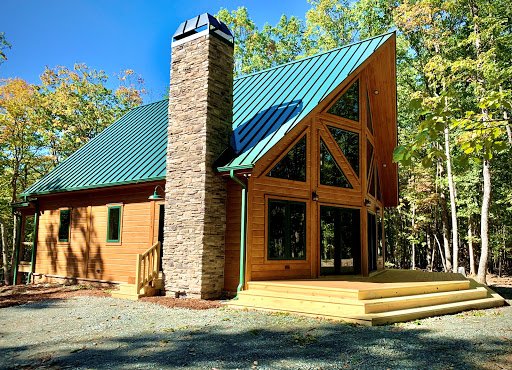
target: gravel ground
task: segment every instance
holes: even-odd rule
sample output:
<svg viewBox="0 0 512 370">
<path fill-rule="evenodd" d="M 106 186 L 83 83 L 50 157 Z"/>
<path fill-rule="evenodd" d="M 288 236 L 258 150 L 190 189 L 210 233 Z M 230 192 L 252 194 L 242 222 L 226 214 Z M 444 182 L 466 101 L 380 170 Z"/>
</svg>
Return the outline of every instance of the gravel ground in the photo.
<svg viewBox="0 0 512 370">
<path fill-rule="evenodd" d="M 0 368 L 78 368 L 82 369 L 101 368 L 242 368 L 293 368 L 323 369 L 340 368 L 401 368 L 464 369 L 469 368 L 512 369 L 512 306 L 431 318 L 408 323 L 377 327 L 364 327 L 291 315 L 232 310 L 223 307 L 198 311 L 181 308 L 170 308 L 145 302 L 134 302 L 110 298 L 80 296 L 59 300 L 48 300 L 0 309 Z M 512 299 L 512 287 L 497 288 L 505 298 Z"/>
</svg>

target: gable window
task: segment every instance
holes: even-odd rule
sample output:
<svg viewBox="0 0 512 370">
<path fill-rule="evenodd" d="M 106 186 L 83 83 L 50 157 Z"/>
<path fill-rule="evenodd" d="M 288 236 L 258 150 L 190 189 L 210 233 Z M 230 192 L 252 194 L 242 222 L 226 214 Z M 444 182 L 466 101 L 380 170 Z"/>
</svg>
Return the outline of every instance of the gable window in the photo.
<svg viewBox="0 0 512 370">
<path fill-rule="evenodd" d="M 367 168 L 367 177 L 369 177 L 372 161 L 373 153 L 373 147 L 369 140 L 367 138 L 367 164 L 366 162 Z"/>
<path fill-rule="evenodd" d="M 371 134 L 373 135 L 373 125 L 371 113 L 370 102 L 368 94 L 368 90 L 367 93 L 367 126 Z"/>
<path fill-rule="evenodd" d="M 267 255 L 269 260 L 292 260 L 297 259 L 299 260 L 306 259 L 306 202 L 301 202 L 276 199 L 269 199 L 268 204 L 268 251 Z"/>
<path fill-rule="evenodd" d="M 288 152 L 269 172 L 266 176 L 296 181 L 306 182 L 306 135 L 304 135 Z"/>
<path fill-rule="evenodd" d="M 346 158 L 356 174 L 359 176 L 359 135 L 358 133 L 330 126 L 327 126 L 331 134 L 340 148 Z"/>
<path fill-rule="evenodd" d="M 356 80 L 334 104 L 326 112 L 340 117 L 349 119 L 355 121 L 359 122 L 359 80 Z"/>
<path fill-rule="evenodd" d="M 340 168 L 338 164 L 327 147 L 323 140 L 321 138 L 320 143 L 320 184 L 324 185 L 340 187 L 347 188 L 352 188 L 350 183 Z"/>
<path fill-rule="evenodd" d="M 69 209 L 63 209 L 61 210 L 60 211 L 60 220 L 59 224 L 58 241 L 61 242 L 69 242 L 70 226 L 70 222 L 71 210 Z"/>
<path fill-rule="evenodd" d="M 108 208 L 108 219 L 107 238 L 107 242 L 120 242 L 121 214 L 121 206 L 112 206 Z"/>
</svg>

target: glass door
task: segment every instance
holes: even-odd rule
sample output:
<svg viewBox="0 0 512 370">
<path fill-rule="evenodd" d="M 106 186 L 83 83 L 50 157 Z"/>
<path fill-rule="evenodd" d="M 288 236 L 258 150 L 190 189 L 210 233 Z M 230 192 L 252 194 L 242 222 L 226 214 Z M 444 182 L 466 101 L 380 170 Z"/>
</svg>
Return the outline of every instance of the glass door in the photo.
<svg viewBox="0 0 512 370">
<path fill-rule="evenodd" d="M 320 205 L 320 274 L 325 275 L 348 274 L 359 274 L 361 270 L 360 235 L 360 210 L 354 209 Z"/>
</svg>

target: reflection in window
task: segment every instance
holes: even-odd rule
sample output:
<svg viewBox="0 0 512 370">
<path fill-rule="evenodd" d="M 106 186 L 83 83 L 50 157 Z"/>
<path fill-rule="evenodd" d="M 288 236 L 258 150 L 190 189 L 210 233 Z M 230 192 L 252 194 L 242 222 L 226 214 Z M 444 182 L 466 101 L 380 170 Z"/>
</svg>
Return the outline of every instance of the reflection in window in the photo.
<svg viewBox="0 0 512 370">
<path fill-rule="evenodd" d="M 343 153 L 354 170 L 354 171 L 359 177 L 359 134 L 355 132 L 345 130 L 331 126 L 327 126 L 330 132 Z"/>
<path fill-rule="evenodd" d="M 352 188 L 350 183 L 340 168 L 338 164 L 325 144 L 323 140 L 320 140 L 320 184 L 325 185 L 347 188 Z"/>
<path fill-rule="evenodd" d="M 70 219 L 70 211 L 71 210 L 67 209 L 66 210 L 62 210 L 61 209 L 60 214 L 59 235 L 58 233 L 59 242 L 67 242 L 69 241 Z"/>
<path fill-rule="evenodd" d="M 288 152 L 270 171 L 267 176 L 271 177 L 304 182 L 306 181 L 306 135 L 304 135 Z"/>
<path fill-rule="evenodd" d="M 382 257 L 383 255 L 383 220 L 382 218 L 379 214 L 377 217 L 377 253 L 378 257 Z"/>
<path fill-rule="evenodd" d="M 341 97 L 341 98 L 332 105 L 327 112 L 331 114 L 335 115 L 355 121 L 359 121 L 359 80 L 356 80 L 346 91 Z"/>
<path fill-rule="evenodd" d="M 268 208 L 268 259 L 306 259 L 306 203 L 292 201 L 273 199 L 269 199 Z"/>
</svg>

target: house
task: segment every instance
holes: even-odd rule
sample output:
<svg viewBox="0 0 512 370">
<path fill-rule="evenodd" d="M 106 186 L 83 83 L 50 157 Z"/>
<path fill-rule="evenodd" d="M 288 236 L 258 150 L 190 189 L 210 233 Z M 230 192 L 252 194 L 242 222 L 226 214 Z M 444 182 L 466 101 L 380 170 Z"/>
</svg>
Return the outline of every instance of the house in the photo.
<svg viewBox="0 0 512 370">
<path fill-rule="evenodd" d="M 29 272 L 36 281 L 63 278 L 89 281 L 123 283 L 129 294 L 150 293 L 159 287 L 168 295 L 179 297 L 216 298 L 224 293 L 243 290 L 251 282 L 317 278 L 323 276 L 361 275 L 365 277 L 384 269 L 385 249 L 383 209 L 398 204 L 397 165 L 392 162 L 392 153 L 397 144 L 396 101 L 395 34 L 389 33 L 238 78 L 233 80 L 233 37 L 227 27 L 209 14 L 203 14 L 180 25 L 172 40 L 171 86 L 169 99 L 133 109 L 84 146 L 23 193 L 24 200 L 15 207 L 22 216 L 21 235 L 27 234 L 30 216 L 34 225 L 33 242 L 21 238 L 19 271 Z"/>
</svg>

